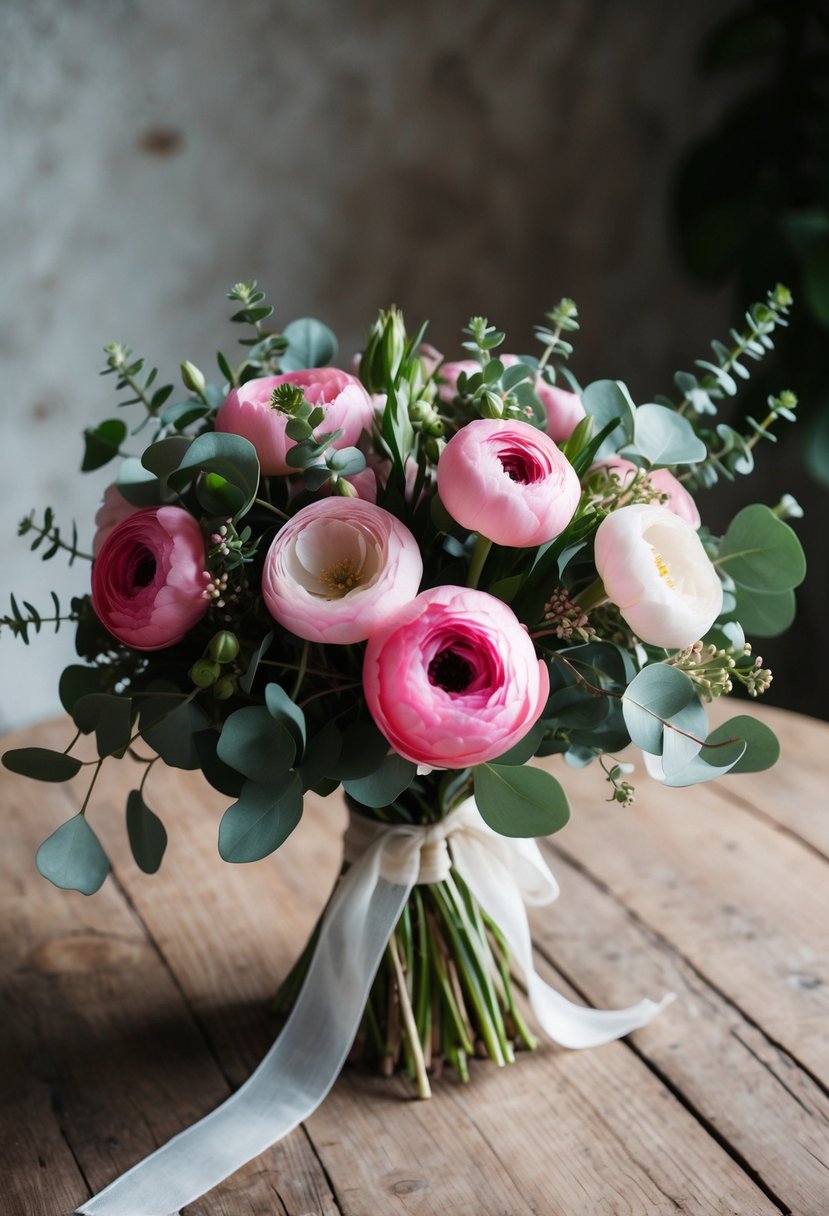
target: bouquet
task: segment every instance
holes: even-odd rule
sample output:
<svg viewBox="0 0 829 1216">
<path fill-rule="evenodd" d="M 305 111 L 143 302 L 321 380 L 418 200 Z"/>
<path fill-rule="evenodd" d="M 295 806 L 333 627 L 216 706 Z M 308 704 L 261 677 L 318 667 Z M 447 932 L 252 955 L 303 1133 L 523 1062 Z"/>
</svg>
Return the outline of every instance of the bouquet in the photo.
<svg viewBox="0 0 829 1216">
<path fill-rule="evenodd" d="M 218 850 L 229 863 L 255 862 L 275 851 L 300 824 L 306 791 L 326 796 L 342 787 L 350 813 L 343 876 L 307 947 L 275 999 L 289 1022 L 252 1082 L 254 1106 L 269 1085 L 284 1089 L 275 1125 L 234 1147 L 236 1126 L 224 1107 L 164 1148 L 168 1184 L 181 1177 L 187 1137 L 202 1130 L 198 1153 L 214 1165 L 175 1197 L 182 1204 L 295 1124 L 323 1097 L 349 1052 L 389 1072 L 405 1068 L 424 1097 L 441 1066 L 467 1077 L 472 1054 L 505 1064 L 536 1041 L 517 990 L 522 986 L 541 1029 L 568 1047 L 590 1046 L 644 1025 L 664 1004 L 644 1000 L 626 1010 L 596 1011 L 572 1005 L 535 975 L 524 905 L 555 899 L 558 887 L 531 838 L 555 833 L 567 823 L 566 768 L 597 762 L 609 797 L 625 809 L 633 803 L 632 765 L 616 756 L 632 742 L 665 786 L 680 786 L 771 766 L 779 751 L 770 729 L 741 713 L 710 733 L 704 703 L 741 687 L 757 697 L 772 678 L 746 638 L 780 633 L 794 618 L 794 589 L 804 576 L 803 552 L 786 518 L 800 513 L 793 499 L 741 509 L 722 536 L 703 527 L 695 498 L 714 483 L 752 472 L 755 448 L 797 405 L 792 392 L 769 397 L 767 416 L 739 431 L 716 417 L 785 322 L 792 298 L 778 285 L 693 372 L 676 373 L 676 395 L 637 405 L 619 380 L 579 385 L 566 364 L 578 326 L 576 305 L 564 298 L 536 330 L 536 355 L 503 354 L 505 335 L 479 316 L 469 319 L 460 361 L 447 361 L 393 308 L 380 314 L 349 371 L 337 368 L 335 335 L 311 318 L 266 329 L 272 310 L 254 281 L 233 287 L 234 322 L 247 328 L 241 362 L 218 353 L 218 384 L 190 362 L 181 364 L 182 394 L 121 344 L 108 345 L 106 370 L 139 418 L 131 429 L 120 414 L 86 430 L 83 471 L 118 462 L 98 514 L 90 554 L 46 511 L 21 523 L 35 550 L 92 561 L 90 591 L 48 616 L 14 598 L 0 622 L 26 642 L 47 623 L 75 625 L 78 658 L 60 677 L 60 698 L 76 729 L 64 752 L 27 748 L 5 752 L 6 768 L 45 781 L 90 775 L 82 809 L 40 845 L 36 866 L 54 884 L 92 895 L 110 867 L 93 827 L 95 781 L 105 761 L 131 755 L 144 770 L 126 802 L 126 827 L 136 864 L 149 875 L 161 865 L 167 839 L 151 776 L 156 762 L 197 770 L 231 801 L 218 826 Z M 81 736 L 95 737 L 92 760 L 75 754 Z M 532 757 L 562 757 L 539 768 Z"/>
</svg>

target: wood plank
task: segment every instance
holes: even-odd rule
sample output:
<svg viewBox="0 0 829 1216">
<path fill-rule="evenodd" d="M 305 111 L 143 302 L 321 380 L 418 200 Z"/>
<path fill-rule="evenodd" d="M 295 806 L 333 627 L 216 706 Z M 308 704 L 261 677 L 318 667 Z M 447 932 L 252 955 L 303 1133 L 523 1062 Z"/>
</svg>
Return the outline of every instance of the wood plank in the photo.
<svg viewBox="0 0 829 1216">
<path fill-rule="evenodd" d="M 824 860 L 795 838 L 731 801 L 713 784 L 668 792 L 643 774 L 637 780 L 636 803 L 626 811 L 607 801 L 601 773 L 595 767 L 561 774 L 567 783 L 575 811 L 565 831 L 556 838 L 558 849 L 603 885 L 642 922 L 669 941 L 714 988 L 720 991 L 769 1037 L 814 1074 L 824 1086 L 829 1084 L 829 1044 L 825 1031 L 829 1002 L 829 868 Z"/>
<path fill-rule="evenodd" d="M 716 787 L 724 796 L 775 822 L 829 858 L 829 799 L 826 782 L 829 753 L 829 724 L 784 710 L 764 705 L 751 707 L 753 712 L 774 730 L 781 742 L 781 761 L 767 772 L 741 775 L 738 779 L 725 779 Z M 712 706 L 712 722 L 723 721 L 738 711 L 733 703 Z"/>
<path fill-rule="evenodd" d="M 577 1203 L 590 1211 L 625 1203 L 649 1212 L 718 1212 L 770 1213 L 777 1210 L 648 1070 L 622 1045 L 594 1053 L 565 1053 L 550 1048 L 504 1072 L 484 1066 L 477 1069 L 474 1086 L 464 1089 L 448 1080 L 430 1104 L 409 1100 L 406 1085 L 351 1072 L 306 1125 L 341 1209 L 350 1216 L 375 1213 L 393 1199 L 401 1210 L 421 1213 L 548 1212 L 550 1199 L 566 1213 Z M 114 810 L 125 798 L 124 769 L 114 769 L 100 793 L 114 809 L 105 815 L 107 846 L 129 895 L 176 974 L 224 1066 L 240 1081 L 264 1054 L 272 1034 L 263 1005 L 281 971 L 298 950 L 338 871 L 344 815 L 340 801 L 309 798 L 302 826 L 277 855 L 253 866 L 229 867 L 217 857 L 214 828 L 226 800 L 204 791 L 197 776 L 162 771 L 155 780 L 156 800 L 175 808 L 175 838 L 160 874 L 151 879 L 139 875 L 129 858 Z M 555 1157 L 555 1180 L 536 1169 L 541 1154 L 549 1155 L 551 1127 L 565 1146 Z M 458 1168 L 463 1160 L 485 1163 L 479 1171 Z M 604 1168 L 584 1170 L 587 1160 L 601 1156 Z M 628 1127 L 631 1107 L 636 1110 L 637 1134 Z M 607 1110 L 607 1095 L 613 1095 L 619 1112 Z M 203 1211 L 212 1211 L 212 1192 Z"/>
<path fill-rule="evenodd" d="M 641 995 L 657 996 L 666 991 L 676 991 L 678 999 L 652 1024 L 632 1037 L 636 1048 L 716 1135 L 722 1138 L 764 1188 L 800 1216 L 824 1216 L 829 1185 L 829 1100 L 823 1090 L 701 977 L 665 941 L 643 927 L 590 878 L 565 860 L 558 848 L 545 847 L 562 889 L 560 905 L 534 911 L 531 917 L 535 945 L 570 977 L 590 1003 L 607 1007 L 628 1003 Z"/>
<path fill-rule="evenodd" d="M 14 883 L 3 883 L 15 902 L 4 919 L 3 953 L 9 961 L 6 994 L 12 1008 L 4 1033 L 12 1059 L 18 1061 L 10 1102 L 2 1104 L 2 1153 L 9 1150 L 17 1122 L 32 1130 L 21 1138 L 2 1185 L 3 1214 L 63 1214 L 228 1097 L 231 1087 L 171 973 L 124 894 L 111 877 L 93 898 L 56 890 L 35 872 L 33 858 L 38 842 L 76 809 L 84 788 L 52 786 L 21 780 L 4 771 L 0 776 L 0 792 L 11 816 L 15 848 L 3 856 Z M 186 1210 L 194 1216 L 240 1216 L 277 1210 L 293 1216 L 312 1210 L 324 1216 L 338 1213 L 322 1168 L 301 1129 L 212 1194 L 210 1208 L 196 1203 Z M 17 738 L 33 745 L 64 746 L 65 723 L 44 725 Z M 123 835 L 123 815 L 104 797 L 94 813 L 96 829 L 105 815 Z M 64 1159 L 54 1178 L 36 1165 L 38 1152 L 49 1164 L 56 1155 L 55 1137 L 70 1158 L 71 1169 Z M 28 1109 L 13 1098 L 24 1095 L 52 1118 L 30 1118 Z M 34 1186 L 44 1193 L 38 1207 L 28 1201 Z M 224 1009 L 229 1020 L 244 1010 L 244 1005 Z M 254 1017 L 262 1016 L 261 1002 L 256 1000 Z"/>
</svg>

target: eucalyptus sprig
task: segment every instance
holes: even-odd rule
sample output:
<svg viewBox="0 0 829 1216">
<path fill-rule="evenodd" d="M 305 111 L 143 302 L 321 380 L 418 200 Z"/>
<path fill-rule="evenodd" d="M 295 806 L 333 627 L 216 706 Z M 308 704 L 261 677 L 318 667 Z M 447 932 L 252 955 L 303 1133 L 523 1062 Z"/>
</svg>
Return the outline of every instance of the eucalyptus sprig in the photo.
<svg viewBox="0 0 829 1216">
<path fill-rule="evenodd" d="M 148 417 L 155 417 L 173 392 L 173 384 L 163 385 L 151 391 L 158 374 L 158 368 L 152 368 L 142 382 L 140 378 L 144 369 L 146 361 L 142 356 L 133 360 L 133 351 L 123 343 L 113 342 L 103 347 L 107 356 L 106 367 L 101 371 L 101 375 L 117 374 L 116 392 L 129 389 L 134 395 L 119 402 L 120 408 L 141 402 L 145 407 Z"/>
<path fill-rule="evenodd" d="M 81 551 L 78 547 L 77 525 L 73 519 L 71 527 L 71 541 L 66 541 L 56 523 L 53 509 L 47 506 L 44 510 L 42 522 L 38 524 L 34 510 L 20 521 L 18 528 L 18 536 L 25 536 L 35 532 L 35 537 L 30 546 L 30 551 L 36 551 L 47 541 L 47 549 L 40 555 L 42 560 L 51 560 L 60 550 L 69 553 L 68 565 L 71 566 L 77 558 L 92 561 L 92 555 Z"/>
<path fill-rule="evenodd" d="M 556 307 L 545 314 L 548 326 L 539 325 L 534 328 L 535 337 L 544 345 L 544 350 L 539 360 L 539 369 L 543 369 L 554 354 L 558 357 L 566 359 L 573 353 L 573 345 L 562 337 L 563 332 L 572 333 L 579 330 L 577 306 L 572 299 L 566 297 L 561 299 Z"/>
<path fill-rule="evenodd" d="M 27 646 L 29 642 L 29 630 L 33 629 L 36 634 L 40 633 L 42 626 L 46 624 L 55 624 L 55 633 L 59 632 L 61 624 L 67 622 L 78 622 L 80 618 L 80 601 L 73 599 L 69 613 L 63 612 L 58 595 L 52 590 L 50 594 L 54 611 L 53 615 L 45 616 L 31 603 L 24 600 L 22 613 L 14 594 L 10 596 L 10 613 L 0 615 L 0 633 L 4 627 L 10 631 L 13 637 L 19 637 Z"/>
</svg>

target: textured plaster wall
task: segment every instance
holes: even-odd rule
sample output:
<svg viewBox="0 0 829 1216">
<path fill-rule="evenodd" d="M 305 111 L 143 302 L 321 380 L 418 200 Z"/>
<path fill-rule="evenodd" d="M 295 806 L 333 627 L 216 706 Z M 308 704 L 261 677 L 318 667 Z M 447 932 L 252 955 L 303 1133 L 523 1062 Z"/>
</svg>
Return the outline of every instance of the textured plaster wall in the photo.
<svg viewBox="0 0 829 1216">
<path fill-rule="evenodd" d="M 196 0 L 5 0 L 0 7 L 0 217 L 3 261 L 0 324 L 2 399 L 0 542 L 3 612 L 11 590 L 45 608 L 52 586 L 63 596 L 85 589 L 88 566 L 39 561 L 15 535 L 16 520 L 32 506 L 52 503 L 64 523 L 76 519 L 85 542 L 107 472 L 79 478 L 82 426 L 114 414 L 111 381 L 97 378 L 103 343 L 117 337 L 148 356 L 171 378 L 183 356 L 209 366 L 217 347 L 233 347 L 224 292 L 239 277 L 257 276 L 277 303 L 279 319 L 316 314 L 338 330 L 347 360 L 379 305 L 396 301 L 413 321 L 431 317 L 433 342 L 450 352 L 469 313 L 484 311 L 509 331 L 512 347 L 531 349 L 531 326 L 562 293 L 577 298 L 583 321 L 574 367 L 584 380 L 610 374 L 626 377 L 640 400 L 667 385 L 670 372 L 700 353 L 728 316 L 723 303 L 698 293 L 672 269 L 667 230 L 667 181 L 680 150 L 722 104 L 724 94 L 696 79 L 692 51 L 723 8 L 719 0 L 699 0 L 695 5 L 587 0 L 383 4 L 362 0 L 200 2 Z M 56 711 L 56 675 L 71 653 L 71 637 L 61 634 L 29 647 L 0 636 L 0 729 Z"/>
</svg>

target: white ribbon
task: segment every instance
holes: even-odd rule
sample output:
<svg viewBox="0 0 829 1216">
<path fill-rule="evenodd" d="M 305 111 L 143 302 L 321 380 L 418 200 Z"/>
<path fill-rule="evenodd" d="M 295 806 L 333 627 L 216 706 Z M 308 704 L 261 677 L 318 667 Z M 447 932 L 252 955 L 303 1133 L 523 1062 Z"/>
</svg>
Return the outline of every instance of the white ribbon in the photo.
<svg viewBox="0 0 829 1216">
<path fill-rule="evenodd" d="M 546 1035 L 568 1048 L 584 1048 L 614 1040 L 646 1024 L 674 998 L 671 993 L 657 1003 L 647 1000 L 622 1010 L 600 1011 L 573 1004 L 550 987 L 535 973 L 525 904 L 544 905 L 556 899 L 559 888 L 534 841 L 506 839 L 487 828 L 470 798 L 434 826 L 386 825 L 354 815 L 346 837 L 347 857 L 354 860 L 337 885 L 322 922 L 317 945 L 298 999 L 280 1035 L 249 1080 L 220 1107 L 164 1145 L 76 1210 L 85 1216 L 172 1216 L 288 1133 L 316 1109 L 332 1087 L 350 1051 L 380 961 L 414 884 L 444 879 L 453 866 L 488 916 L 498 925 L 525 978 L 532 1009 Z"/>
</svg>

